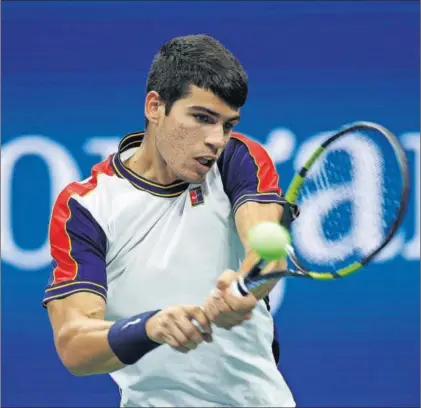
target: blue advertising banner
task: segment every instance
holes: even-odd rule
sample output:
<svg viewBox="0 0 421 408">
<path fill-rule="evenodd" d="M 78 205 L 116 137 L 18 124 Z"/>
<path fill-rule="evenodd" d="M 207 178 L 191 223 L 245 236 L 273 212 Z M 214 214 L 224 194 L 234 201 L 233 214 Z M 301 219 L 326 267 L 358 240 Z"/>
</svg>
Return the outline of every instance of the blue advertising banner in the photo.
<svg viewBox="0 0 421 408">
<path fill-rule="evenodd" d="M 119 140 L 124 134 L 143 129 L 143 105 L 148 68 L 155 53 L 164 42 L 176 36 L 202 32 L 214 36 L 237 56 L 249 74 L 250 93 L 238 130 L 263 144 L 278 167 L 281 187 L 285 188 L 312 143 L 342 125 L 359 120 L 375 121 L 395 132 L 407 152 L 411 174 L 411 200 L 403 227 L 382 257 L 359 274 L 334 284 L 288 280 L 281 282 L 271 296 L 281 347 L 280 367 L 295 396 L 298 406 L 419 406 L 420 394 L 420 77 L 419 3 L 406 1 L 348 2 L 89 2 L 53 2 L 22 1 L 2 3 L 2 144 L 1 167 L 2 319 L 2 406 L 44 406 L 119 406 L 119 392 L 109 376 L 73 377 L 62 365 L 56 353 L 48 316 L 40 304 L 51 267 L 47 231 L 52 202 L 67 183 L 87 177 L 92 166 L 115 150 Z"/>
</svg>

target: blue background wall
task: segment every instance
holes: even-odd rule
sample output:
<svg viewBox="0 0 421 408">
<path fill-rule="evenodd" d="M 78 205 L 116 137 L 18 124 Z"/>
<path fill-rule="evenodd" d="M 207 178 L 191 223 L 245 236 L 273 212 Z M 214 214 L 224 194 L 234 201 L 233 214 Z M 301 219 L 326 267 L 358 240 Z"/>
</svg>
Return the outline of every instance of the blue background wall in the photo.
<svg viewBox="0 0 421 408">
<path fill-rule="evenodd" d="M 46 312 L 40 304 L 49 271 L 48 250 L 45 246 L 51 198 L 70 180 L 87 176 L 91 167 L 127 132 L 142 129 L 144 88 L 148 68 L 154 53 L 163 42 L 174 36 L 203 32 L 213 35 L 234 52 L 248 71 L 250 80 L 250 98 L 242 113 L 241 131 L 265 144 L 276 162 L 281 176 L 281 185 L 286 187 L 294 169 L 294 160 L 304 142 L 323 132 L 356 120 L 374 120 L 393 130 L 404 143 L 410 161 L 413 189 L 412 200 L 399 242 L 388 258 L 371 266 L 364 272 L 339 283 L 325 284 L 289 281 L 273 297 L 281 342 L 281 366 L 300 406 L 419 406 L 420 301 L 419 258 L 419 176 L 420 87 L 419 78 L 419 4 L 415 2 L 241 2 L 193 3 L 99 2 L 9 2 L 2 4 L 2 339 L 2 406 L 118 406 L 118 391 L 108 376 L 76 378 L 67 373 L 56 356 Z"/>
</svg>

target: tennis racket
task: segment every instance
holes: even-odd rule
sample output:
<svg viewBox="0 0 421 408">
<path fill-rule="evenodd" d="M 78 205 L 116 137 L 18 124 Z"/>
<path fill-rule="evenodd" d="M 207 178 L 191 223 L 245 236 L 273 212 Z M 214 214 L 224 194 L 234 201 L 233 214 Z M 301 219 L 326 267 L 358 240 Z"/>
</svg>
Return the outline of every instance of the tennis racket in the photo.
<svg viewBox="0 0 421 408">
<path fill-rule="evenodd" d="M 291 245 L 287 247 L 288 270 L 277 271 L 261 274 L 268 263 L 261 259 L 251 268 L 247 274 L 234 283 L 234 289 L 244 296 L 250 293 L 261 293 L 261 289 L 271 281 L 276 281 L 284 277 L 297 277 L 318 280 L 332 280 L 348 276 L 361 269 L 384 252 L 402 223 L 406 211 L 409 194 L 409 175 L 406 157 L 403 148 L 394 134 L 379 124 L 368 122 L 356 122 L 341 129 L 314 148 L 300 171 L 295 174 L 286 192 L 284 210 L 281 222 L 291 233 Z"/>
</svg>

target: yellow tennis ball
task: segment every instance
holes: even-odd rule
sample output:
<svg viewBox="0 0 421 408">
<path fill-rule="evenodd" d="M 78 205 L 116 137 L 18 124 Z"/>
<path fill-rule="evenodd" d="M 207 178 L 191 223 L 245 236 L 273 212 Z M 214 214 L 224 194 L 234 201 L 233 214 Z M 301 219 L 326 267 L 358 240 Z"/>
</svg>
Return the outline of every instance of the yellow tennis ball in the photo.
<svg viewBox="0 0 421 408">
<path fill-rule="evenodd" d="M 250 229 L 248 236 L 248 241 L 250 246 L 262 259 L 269 260 L 278 260 L 284 258 L 286 255 L 286 248 L 291 242 L 290 234 L 286 228 L 275 222 L 261 222 Z"/>
</svg>

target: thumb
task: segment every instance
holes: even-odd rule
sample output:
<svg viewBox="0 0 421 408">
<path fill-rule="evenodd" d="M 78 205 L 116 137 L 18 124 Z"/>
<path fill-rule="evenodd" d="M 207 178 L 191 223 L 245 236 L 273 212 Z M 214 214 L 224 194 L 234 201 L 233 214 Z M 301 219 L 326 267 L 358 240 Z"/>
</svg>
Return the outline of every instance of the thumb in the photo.
<svg viewBox="0 0 421 408">
<path fill-rule="evenodd" d="M 222 273 L 218 279 L 216 284 L 216 288 L 223 291 L 230 287 L 230 286 L 234 281 L 238 279 L 238 275 L 235 271 L 231 270 L 227 270 Z"/>
</svg>

